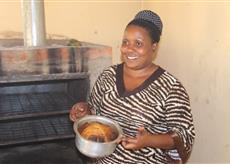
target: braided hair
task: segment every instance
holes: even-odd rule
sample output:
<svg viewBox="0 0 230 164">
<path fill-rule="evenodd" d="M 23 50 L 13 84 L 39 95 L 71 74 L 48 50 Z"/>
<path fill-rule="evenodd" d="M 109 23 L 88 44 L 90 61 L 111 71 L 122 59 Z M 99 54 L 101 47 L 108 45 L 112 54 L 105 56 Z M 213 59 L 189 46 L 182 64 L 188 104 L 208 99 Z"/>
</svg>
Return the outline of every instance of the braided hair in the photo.
<svg viewBox="0 0 230 164">
<path fill-rule="evenodd" d="M 157 42 L 157 44 L 160 40 L 160 38 L 162 31 L 163 25 L 161 20 L 159 16 L 155 13 L 149 10 L 143 10 L 136 14 L 135 18 L 131 21 L 130 21 L 126 27 L 126 28 L 131 25 L 134 25 L 139 26 L 147 30 L 153 43 Z"/>
</svg>

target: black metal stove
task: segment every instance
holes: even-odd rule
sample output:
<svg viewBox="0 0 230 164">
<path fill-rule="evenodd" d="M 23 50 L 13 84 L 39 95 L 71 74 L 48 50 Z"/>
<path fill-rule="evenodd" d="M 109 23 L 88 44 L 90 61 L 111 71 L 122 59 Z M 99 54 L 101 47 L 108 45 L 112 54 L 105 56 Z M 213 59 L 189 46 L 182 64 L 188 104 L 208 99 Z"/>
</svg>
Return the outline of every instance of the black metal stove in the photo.
<svg viewBox="0 0 230 164">
<path fill-rule="evenodd" d="M 89 82 L 88 75 L 83 73 L 69 73 L 64 76 L 54 75 L 46 75 L 50 80 L 44 80 L 44 75 L 42 80 L 34 80 L 32 75 L 29 80 L 24 79 L 19 82 L 9 82 L 5 83 L 1 80 L 0 95 L 0 146 L 18 144 L 32 142 L 43 141 L 67 138 L 73 138 L 74 136 L 72 125 L 69 120 L 68 115 L 70 109 L 73 104 L 79 101 L 85 101 L 89 88 Z"/>
<path fill-rule="evenodd" d="M 73 104 L 79 101 L 86 101 L 89 90 L 89 76 L 87 72 L 87 68 L 82 66 L 83 57 L 80 50 L 82 48 L 63 46 L 61 47 L 44 48 L 20 49 L 7 49 L 1 50 L 0 57 L 0 139 L 0 146 L 19 144 L 33 142 L 67 138 L 73 138 L 74 136 L 72 125 L 68 117 L 69 111 Z"/>
<path fill-rule="evenodd" d="M 0 50 L 0 148 L 4 146 L 14 145 L 45 141 L 50 141 L 60 139 L 73 139 L 75 135 L 73 130 L 72 123 L 69 119 L 69 109 L 77 102 L 82 101 L 86 101 L 91 87 L 102 70 L 111 64 L 111 47 L 86 43 L 82 43 L 81 46 L 66 46 L 67 41 L 57 42 L 62 46 L 55 44 L 55 46 L 41 47 L 26 48 L 19 46 L 14 47 L 12 46 Z M 10 41 L 0 40 L 4 47 L 4 44 Z"/>
<path fill-rule="evenodd" d="M 74 139 L 75 135 L 73 129 L 73 124 L 69 119 L 69 111 L 73 104 L 80 101 L 86 101 L 90 90 L 97 77 L 103 69 L 111 64 L 111 56 L 112 52 L 110 47 L 88 43 L 84 43 L 80 46 L 66 46 L 66 41 L 55 43 L 62 44 L 62 46 L 28 48 L 8 46 L 4 44 L 10 41 L 0 40 L 0 45 L 11 48 L 0 49 L 0 164 L 12 164 L 16 163 L 25 164 L 31 163 L 40 164 L 66 163 L 71 164 L 77 163 L 81 164 L 90 160 L 76 150 Z M 32 158 L 37 155 L 39 158 Z"/>
</svg>

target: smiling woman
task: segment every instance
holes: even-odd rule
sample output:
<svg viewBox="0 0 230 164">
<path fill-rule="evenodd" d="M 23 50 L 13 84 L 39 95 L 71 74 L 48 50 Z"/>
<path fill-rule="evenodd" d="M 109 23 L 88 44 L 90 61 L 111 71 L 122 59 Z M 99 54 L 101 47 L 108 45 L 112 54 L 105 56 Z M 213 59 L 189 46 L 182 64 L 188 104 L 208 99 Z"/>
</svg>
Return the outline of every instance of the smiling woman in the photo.
<svg viewBox="0 0 230 164">
<path fill-rule="evenodd" d="M 152 62 L 153 55 L 157 44 L 153 42 L 152 41 L 147 31 L 141 27 L 137 26 L 133 24 L 130 24 L 126 29 L 124 35 L 122 44 L 121 49 L 122 59 L 125 64 L 124 65 L 124 83 L 126 90 L 130 91 L 134 89 L 138 86 L 142 84 L 156 69 L 158 67 L 154 64 Z"/>
<path fill-rule="evenodd" d="M 138 13 L 131 22 L 129 22 L 125 29 L 122 42 L 122 45 L 120 49 L 123 62 L 120 64 L 112 66 L 104 70 L 98 78 L 93 88 L 88 102 L 83 102 L 75 104 L 70 112 L 70 119 L 74 121 L 78 118 L 90 113 L 90 111 L 117 121 L 123 130 L 124 134 L 120 143 L 112 154 L 103 158 L 98 159 L 94 162 L 99 164 L 118 163 L 165 163 L 186 162 L 191 152 L 195 137 L 193 121 L 188 95 L 182 84 L 172 75 L 159 66 L 153 63 L 153 58 L 159 42 L 163 26 L 160 18 L 157 14 L 149 10 L 143 10 Z"/>
</svg>

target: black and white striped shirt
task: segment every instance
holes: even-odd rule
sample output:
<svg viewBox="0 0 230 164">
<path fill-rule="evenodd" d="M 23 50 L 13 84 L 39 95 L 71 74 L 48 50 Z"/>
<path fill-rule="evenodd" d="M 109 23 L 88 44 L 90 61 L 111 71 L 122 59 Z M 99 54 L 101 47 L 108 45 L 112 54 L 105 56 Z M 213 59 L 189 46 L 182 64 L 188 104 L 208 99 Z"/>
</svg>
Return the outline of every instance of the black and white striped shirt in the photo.
<svg viewBox="0 0 230 164">
<path fill-rule="evenodd" d="M 185 150 L 189 152 L 191 151 L 195 136 L 193 122 L 188 95 L 181 83 L 174 77 L 160 67 L 142 84 L 131 92 L 125 91 L 123 79 L 123 64 L 115 65 L 108 68 L 103 71 L 98 78 L 92 90 L 89 101 L 89 105 L 95 110 L 97 114 L 105 116 L 117 121 L 122 128 L 125 135 L 136 136 L 137 128 L 144 125 L 147 130 L 152 133 L 158 133 L 163 134 L 173 130 L 183 139 Z M 135 164 L 170 163 L 165 156 L 169 155 L 173 158 L 180 158 L 176 150 L 165 150 L 157 148 L 146 147 L 139 150 L 125 150 L 120 143 L 113 154 L 104 158 L 98 159 L 96 163 L 106 164 L 113 163 Z"/>
</svg>

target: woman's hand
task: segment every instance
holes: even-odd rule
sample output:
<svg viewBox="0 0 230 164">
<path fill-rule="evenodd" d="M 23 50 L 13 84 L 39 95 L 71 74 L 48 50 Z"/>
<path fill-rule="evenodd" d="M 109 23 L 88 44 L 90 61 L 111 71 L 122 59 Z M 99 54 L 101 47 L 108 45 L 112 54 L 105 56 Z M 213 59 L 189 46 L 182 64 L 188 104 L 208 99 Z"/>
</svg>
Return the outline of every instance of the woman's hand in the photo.
<svg viewBox="0 0 230 164">
<path fill-rule="evenodd" d="M 72 122 L 73 120 L 73 122 L 80 118 L 86 116 L 84 115 L 89 115 L 91 114 L 88 104 L 85 102 L 78 102 L 80 103 L 76 103 L 75 106 L 74 104 L 70 111 L 69 117 Z"/>
<path fill-rule="evenodd" d="M 137 150 L 148 146 L 148 145 L 151 135 L 150 133 L 146 131 L 144 127 L 140 127 L 138 130 L 136 137 L 123 137 L 121 141 L 122 146 L 127 149 L 133 150 Z"/>
</svg>

